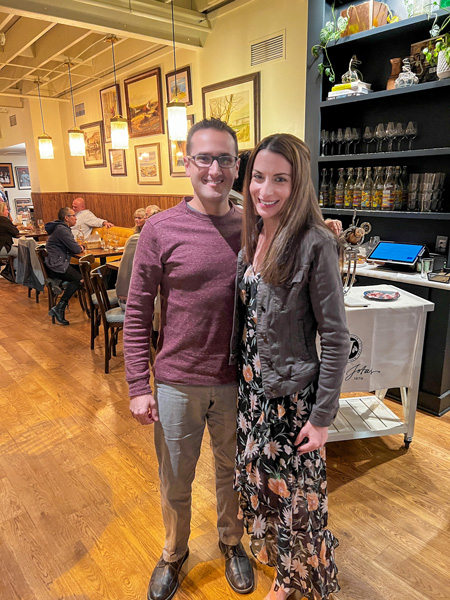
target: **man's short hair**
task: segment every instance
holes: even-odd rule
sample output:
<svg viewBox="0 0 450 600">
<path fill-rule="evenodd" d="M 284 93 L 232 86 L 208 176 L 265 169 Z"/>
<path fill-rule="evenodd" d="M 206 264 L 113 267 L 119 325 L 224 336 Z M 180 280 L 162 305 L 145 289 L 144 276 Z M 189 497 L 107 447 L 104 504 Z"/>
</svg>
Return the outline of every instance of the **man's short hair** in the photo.
<svg viewBox="0 0 450 600">
<path fill-rule="evenodd" d="M 58 220 L 64 222 L 66 216 L 70 215 L 68 214 L 74 209 L 67 207 L 62 207 L 64 208 L 60 208 L 58 212 Z"/>
<path fill-rule="evenodd" d="M 205 129 L 214 129 L 218 131 L 223 131 L 229 133 L 232 137 L 234 141 L 235 145 L 236 157 L 238 154 L 238 143 L 236 133 L 228 124 L 221 120 L 214 118 L 209 119 L 204 119 L 194 124 L 189 130 L 187 138 L 186 151 L 188 156 L 190 153 L 191 145 L 191 141 L 193 136 L 197 131 Z"/>
</svg>

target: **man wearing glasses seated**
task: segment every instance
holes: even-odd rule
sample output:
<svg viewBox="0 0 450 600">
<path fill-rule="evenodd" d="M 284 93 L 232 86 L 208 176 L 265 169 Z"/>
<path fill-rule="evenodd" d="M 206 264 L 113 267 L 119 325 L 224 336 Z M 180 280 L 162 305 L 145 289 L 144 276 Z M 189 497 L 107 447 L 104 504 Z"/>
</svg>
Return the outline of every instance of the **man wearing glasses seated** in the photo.
<svg viewBox="0 0 450 600">
<path fill-rule="evenodd" d="M 236 262 L 240 246 L 241 210 L 229 201 L 229 194 L 239 168 L 236 133 L 220 120 L 205 120 L 194 125 L 189 131 L 185 166 L 194 190 L 193 198 L 186 198 L 177 206 L 152 217 L 143 228 L 137 247 L 128 297 L 124 333 L 125 362 L 132 414 L 142 424 L 155 424 L 155 443 L 160 471 L 162 509 L 166 535 L 163 553 L 152 574 L 148 592 L 148 600 L 169 600 L 176 591 L 181 568 L 188 555 L 191 509 L 191 489 L 206 422 L 209 430 L 215 460 L 219 547 L 226 559 L 225 575 L 233 591 L 246 594 L 253 590 L 254 580 L 252 568 L 241 542 L 243 524 L 238 518 L 237 494 L 233 490 L 236 437 L 236 407 L 237 397 L 236 366 L 229 366 L 229 345 L 232 329 Z M 155 376 L 154 397 L 149 386 L 150 337 L 154 302 L 159 286 L 161 297 L 161 325 L 154 368 Z"/>
</svg>

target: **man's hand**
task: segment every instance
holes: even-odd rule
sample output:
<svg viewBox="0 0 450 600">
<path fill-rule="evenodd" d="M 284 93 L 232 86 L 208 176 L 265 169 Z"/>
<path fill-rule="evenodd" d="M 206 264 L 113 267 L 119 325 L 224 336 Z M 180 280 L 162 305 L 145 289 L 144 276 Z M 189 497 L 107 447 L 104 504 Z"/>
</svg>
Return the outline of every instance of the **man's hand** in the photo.
<svg viewBox="0 0 450 600">
<path fill-rule="evenodd" d="M 337 236 L 339 236 L 343 229 L 341 221 L 336 219 L 327 219 L 326 218 L 325 223 L 330 230 L 334 232 Z"/>
<path fill-rule="evenodd" d="M 159 420 L 157 412 L 156 403 L 152 394 L 145 394 L 130 398 L 130 411 L 135 419 L 144 425 L 151 424 Z"/>
<path fill-rule="evenodd" d="M 328 427 L 319 427 L 312 425 L 308 420 L 307 422 L 300 431 L 294 443 L 298 447 L 297 450 L 298 454 L 304 454 L 317 449 L 325 445 L 328 437 Z M 300 445 L 305 438 L 307 438 L 306 444 Z"/>
<path fill-rule="evenodd" d="M 112 223 L 105 221 L 103 223 L 103 228 L 104 226 L 107 230 L 108 229 L 112 227 L 114 227 L 114 225 Z"/>
</svg>

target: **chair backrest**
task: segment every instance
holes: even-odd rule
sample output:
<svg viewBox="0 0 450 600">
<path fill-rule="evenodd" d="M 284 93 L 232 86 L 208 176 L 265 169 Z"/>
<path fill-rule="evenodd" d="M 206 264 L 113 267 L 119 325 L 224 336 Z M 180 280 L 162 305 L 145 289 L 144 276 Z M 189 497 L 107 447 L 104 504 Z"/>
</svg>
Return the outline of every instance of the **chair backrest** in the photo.
<svg viewBox="0 0 450 600">
<path fill-rule="evenodd" d="M 95 293 L 91 279 L 91 266 L 95 259 L 92 255 L 85 255 L 79 259 L 78 263 L 82 277 L 83 277 L 84 283 L 87 293 L 89 305 L 92 311 L 94 307 L 92 300 L 92 295 Z"/>
<path fill-rule="evenodd" d="M 45 279 L 45 282 L 48 286 L 48 281 L 49 277 L 46 268 L 45 262 L 44 260 L 48 255 L 45 245 L 46 244 L 40 244 L 35 247 L 35 251 L 37 256 Z"/>
<path fill-rule="evenodd" d="M 37 255 L 35 251 L 37 244 L 33 238 L 20 238 L 18 241 L 18 264 L 16 281 L 28 287 L 42 291 L 44 290 L 45 278 Z"/>
<path fill-rule="evenodd" d="M 108 270 L 107 265 L 102 265 L 92 270 L 91 271 L 90 276 L 93 287 L 93 290 L 96 295 L 104 327 L 108 326 L 107 325 L 106 312 L 111 309 L 111 307 L 108 296 L 105 282 Z"/>
</svg>

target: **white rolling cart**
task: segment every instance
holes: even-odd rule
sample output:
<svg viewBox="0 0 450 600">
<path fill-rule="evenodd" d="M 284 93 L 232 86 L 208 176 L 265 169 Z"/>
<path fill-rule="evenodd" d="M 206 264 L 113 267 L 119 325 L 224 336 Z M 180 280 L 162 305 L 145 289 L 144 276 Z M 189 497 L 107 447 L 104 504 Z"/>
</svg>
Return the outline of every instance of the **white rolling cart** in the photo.
<svg viewBox="0 0 450 600">
<path fill-rule="evenodd" d="M 347 320 L 351 339 L 351 350 L 341 392 L 349 392 L 367 390 L 376 390 L 374 395 L 369 393 L 356 397 L 340 399 L 340 408 L 334 423 L 329 429 L 328 441 L 336 441 L 374 437 L 403 433 L 406 448 L 411 443 L 414 431 L 423 345 L 427 313 L 434 310 L 433 303 L 390 285 L 353 287 L 349 294 L 350 299 L 362 302 L 368 306 L 346 307 Z M 404 418 L 400 419 L 382 402 L 388 388 L 400 388 Z M 394 301 L 369 301 L 364 298 L 363 292 L 376 289 L 400 292 L 400 298 Z"/>
</svg>

